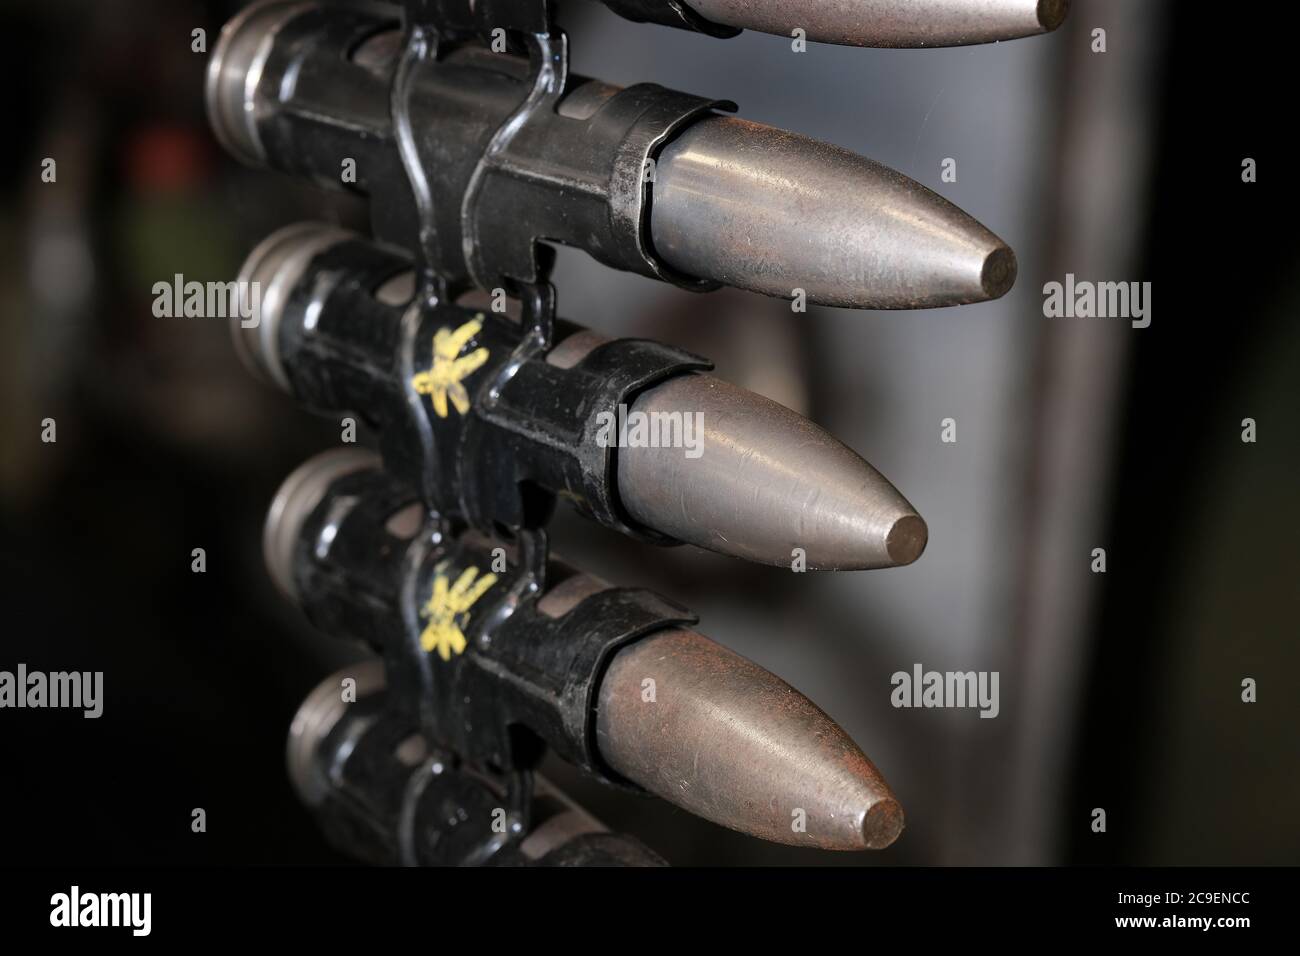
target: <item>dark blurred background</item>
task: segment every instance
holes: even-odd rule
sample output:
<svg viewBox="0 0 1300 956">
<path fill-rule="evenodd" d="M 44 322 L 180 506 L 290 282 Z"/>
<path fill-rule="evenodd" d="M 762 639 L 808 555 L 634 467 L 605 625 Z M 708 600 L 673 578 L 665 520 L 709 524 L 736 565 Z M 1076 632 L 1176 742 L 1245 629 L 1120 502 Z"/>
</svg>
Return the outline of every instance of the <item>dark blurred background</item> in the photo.
<svg viewBox="0 0 1300 956">
<path fill-rule="evenodd" d="M 1018 285 L 999 302 L 925 313 L 791 312 L 787 304 L 731 290 L 697 296 L 604 268 L 562 250 L 556 275 L 561 314 L 605 331 L 659 337 L 714 357 L 723 375 L 807 414 L 865 455 L 899 486 L 931 524 L 929 551 L 911 568 L 865 574 L 795 575 L 690 550 L 642 547 L 562 512 L 554 533 L 557 551 L 613 581 L 655 587 L 700 611 L 704 631 L 788 679 L 842 724 L 884 771 L 908 812 L 908 832 L 887 852 L 854 857 L 761 844 L 657 803 L 608 792 L 553 761 L 547 773 L 613 827 L 633 832 L 675 864 L 1300 863 L 1300 642 L 1300 481 L 1300 243 L 1287 153 L 1294 84 L 1285 27 L 1211 4 L 1077 0 L 1065 28 L 1046 37 L 948 51 L 871 51 L 813 45 L 796 55 L 787 40 L 749 33 L 728 42 L 627 22 L 584 0 L 562 5 L 577 71 L 624 84 L 641 80 L 741 102 L 742 115 L 839 143 L 899 169 L 969 210 L 1018 252 Z M 255 242 L 287 222 L 321 218 L 365 229 L 362 204 L 234 164 L 211 139 L 202 109 L 204 54 L 191 51 L 191 30 L 205 28 L 209 50 L 238 3 L 189 0 L 9 0 L 0 16 L 10 134 L 0 155 L 0 495 L 1 669 L 105 671 L 104 717 L 62 711 L 0 710 L 3 863 L 339 863 L 289 789 L 282 758 L 289 719 L 311 686 L 360 651 L 318 636 L 271 588 L 260 559 L 260 521 L 277 484 L 305 457 L 339 443 L 339 422 L 313 418 L 251 379 L 236 360 L 224 321 L 153 317 L 152 284 L 172 279 L 229 280 Z M 1002 713 L 993 721 L 964 710 L 893 710 L 888 677 L 917 663 L 936 670 L 999 670 Z M 1151 327 L 1137 331 L 1121 320 L 1043 318 L 1042 285 L 1070 273 L 1089 280 L 1153 282 Z M 943 418 L 958 420 L 958 444 L 939 441 Z M 57 184 L 41 183 L 42 158 L 57 158 Z M 941 161 L 958 159 L 958 183 L 940 182 Z M 1258 703 L 1240 702 L 1243 678 L 1258 680 Z M 1258 160 L 1259 183 L 1241 182 L 1243 158 Z M 193 808 L 206 809 L 208 833 L 191 833 Z M 42 419 L 57 420 L 57 444 L 41 442 Z M 207 573 L 191 573 L 192 549 L 206 549 Z M 1240 441 L 1244 417 L 1258 422 L 1258 442 Z M 1091 53 L 1093 29 L 1107 30 L 1107 53 Z M 1107 572 L 1089 570 L 1095 547 L 1106 548 Z M 1095 807 L 1107 810 L 1107 833 L 1090 830 Z"/>
</svg>

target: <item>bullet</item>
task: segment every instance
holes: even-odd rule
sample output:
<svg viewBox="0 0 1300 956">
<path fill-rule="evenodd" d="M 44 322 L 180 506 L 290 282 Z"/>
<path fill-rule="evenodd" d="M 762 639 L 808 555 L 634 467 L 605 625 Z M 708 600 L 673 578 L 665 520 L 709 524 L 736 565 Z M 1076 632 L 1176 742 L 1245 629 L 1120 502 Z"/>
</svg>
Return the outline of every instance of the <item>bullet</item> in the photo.
<svg viewBox="0 0 1300 956">
<path fill-rule="evenodd" d="M 621 447 L 616 458 L 618 495 L 632 517 L 662 534 L 713 551 L 769 565 L 790 567 L 796 547 L 804 552 L 807 568 L 819 570 L 868 570 L 908 565 L 921 556 L 929 537 L 926 523 L 896 488 L 868 462 L 816 424 L 780 404 L 706 373 L 690 373 L 673 377 L 637 396 L 630 410 L 653 421 L 696 416 L 700 427 L 698 455 L 689 458 L 674 448 Z M 569 364 L 607 340 L 583 329 L 558 345 L 548 360 Z"/>
<path fill-rule="evenodd" d="M 927 525 L 891 483 L 849 448 L 815 424 L 775 402 L 714 377 L 696 373 L 675 378 L 638 396 L 632 410 L 648 415 L 696 409 L 703 418 L 703 448 L 699 459 L 690 459 L 658 449 L 628 449 L 617 457 L 618 489 L 624 503 L 633 517 L 660 532 L 705 548 L 762 563 L 790 566 L 794 548 L 805 551 L 809 568 L 837 570 L 877 569 L 911 564 L 922 554 L 928 538 Z"/>
<path fill-rule="evenodd" d="M 834 850 L 884 849 L 895 841 L 905 825 L 902 809 L 877 769 L 843 730 L 801 693 L 754 663 L 687 629 L 658 633 L 617 654 L 601 684 L 596 736 L 601 755 L 613 769 L 663 798 L 705 819 L 772 842 Z M 645 701 L 646 680 L 654 680 L 655 700 Z"/>
<path fill-rule="evenodd" d="M 676 269 L 707 275 L 727 285 L 789 299 L 801 288 L 810 302 L 861 309 L 920 309 L 972 303 L 1000 297 L 1012 287 L 1017 272 L 1014 252 L 994 234 L 952 203 L 903 174 L 846 150 L 768 126 L 717 115 L 695 123 L 664 148 L 653 185 L 652 233 L 655 250 Z"/>
<path fill-rule="evenodd" d="M 515 115 L 527 91 L 528 61 L 468 45 L 457 48 L 401 88 L 414 90 L 406 101 L 392 95 L 401 34 L 358 10 L 322 12 L 314 3 L 264 3 L 227 23 L 208 68 L 207 95 L 210 121 L 219 140 L 239 159 L 309 178 L 321 186 L 370 195 L 375 239 L 392 245 L 426 249 L 438 274 L 489 289 L 544 279 L 545 267 L 536 262 L 536 242 L 552 242 L 582 248 L 601 262 L 700 291 L 726 284 L 763 294 L 861 310 L 929 308 L 980 302 L 1002 296 L 1015 281 L 1016 259 L 1009 247 L 966 212 L 899 172 L 831 144 L 716 113 L 729 105 L 643 84 L 625 88 L 571 75 L 555 100 L 525 118 Z M 991 18 L 995 4 L 924 6 L 962 22 Z M 430 197 L 416 203 L 406 171 L 422 148 L 418 192 Z M 339 164 L 352 159 L 356 182 L 342 182 Z M 433 217 L 433 229 L 414 221 L 417 207 Z M 860 22 L 876 23 L 878 11 L 873 5 Z M 390 113 L 399 107 L 407 118 L 395 123 Z M 410 130 L 400 148 L 395 128 Z"/>
<path fill-rule="evenodd" d="M 559 344 L 544 356 L 513 367 L 519 386 L 509 388 L 498 366 L 513 350 L 499 338 L 519 335 L 504 317 L 448 307 L 404 323 L 407 305 L 381 306 L 374 301 L 366 275 L 348 276 L 344 261 L 382 255 L 376 273 L 397 273 L 410 262 L 335 227 L 297 224 L 277 232 L 255 248 L 240 272 L 239 288 L 261 287 L 263 304 L 255 327 L 232 315 L 231 326 L 240 356 L 253 371 L 320 412 L 360 411 L 384 433 L 418 434 L 429 427 L 464 428 L 465 415 L 492 429 L 512 429 L 517 452 L 534 452 L 539 466 L 517 476 L 581 502 L 582 489 L 557 483 L 564 470 L 548 465 L 562 440 L 577 458 L 598 439 L 615 443 L 613 470 L 599 467 L 587 471 L 601 498 L 613 497 L 634 523 L 670 540 L 769 565 L 791 568 L 799 548 L 805 568 L 833 570 L 879 569 L 909 564 L 920 556 L 928 539 L 925 522 L 896 488 L 868 462 L 817 425 L 777 403 L 705 373 L 680 369 L 613 408 L 585 395 L 604 386 L 603 375 L 581 375 L 582 362 L 612 343 L 590 331 L 562 322 Z M 474 322 L 483 327 L 461 347 L 464 355 L 484 350 L 489 357 L 463 380 L 466 409 L 439 416 L 430 399 L 410 395 L 404 377 L 392 374 L 405 356 L 424 353 L 414 343 L 437 337 L 434 328 L 458 329 Z M 445 491 L 460 473 L 464 458 L 434 460 L 394 453 L 392 466 L 415 488 L 432 479 Z M 544 426 L 529 425 L 538 408 L 562 410 Z M 650 426 L 639 443 L 622 426 L 631 419 Z M 545 434 L 535 445 L 519 446 L 522 435 Z M 482 468 L 465 472 L 468 483 L 484 478 Z M 494 413 L 478 418 L 478 410 L 490 403 Z M 449 437 L 443 443 L 460 449 L 461 439 Z M 620 425 L 601 434 L 599 422 Z M 510 474 L 496 474 L 492 481 L 510 481 Z"/>
<path fill-rule="evenodd" d="M 749 29 L 790 38 L 796 29 L 804 29 L 807 40 L 853 46 L 895 48 L 942 47 L 989 43 L 1031 36 L 1055 30 L 1064 21 L 1069 9 L 1069 0 L 684 0 L 689 7 L 709 21 L 739 29 Z"/>
<path fill-rule="evenodd" d="M 359 451 L 312 458 L 284 483 L 267 518 L 266 551 L 273 579 L 292 582 L 288 591 L 316 622 L 334 636 L 366 640 L 393 666 L 432 671 L 428 700 L 408 705 L 435 708 L 435 721 L 460 737 L 446 744 L 467 757 L 510 768 L 516 746 L 533 731 L 566 758 L 611 782 L 627 781 L 705 819 L 756 837 L 785 844 L 839 850 L 880 849 L 892 843 L 904 827 L 902 809 L 880 773 L 846 733 L 802 694 L 768 671 L 689 628 L 678 610 L 651 619 L 630 609 L 655 607 L 656 596 L 611 586 L 554 559 L 547 570 L 548 587 L 533 601 L 517 601 L 520 569 L 513 559 L 483 587 L 463 588 L 445 583 L 480 580 L 473 572 L 489 566 L 499 542 L 473 532 L 435 542 L 413 533 L 404 555 L 397 546 L 387 509 L 401 506 L 400 484 Z M 456 650 L 404 658 L 418 642 L 409 631 L 429 593 L 473 595 L 446 601 L 457 613 L 444 621 L 460 635 Z M 429 568 L 441 576 L 426 585 Z"/>
<path fill-rule="evenodd" d="M 340 850 L 374 864 L 532 866 L 663 866 L 664 861 L 633 838 L 612 832 L 542 777 L 533 774 L 522 812 L 506 813 L 506 827 L 494 826 L 512 801 L 512 780 L 488 768 L 467 766 L 452 753 L 429 743 L 390 697 L 380 662 L 371 658 L 346 668 L 323 681 L 308 695 L 294 717 L 288 739 L 287 760 L 290 779 L 297 794 Z M 352 680 L 353 699 L 345 703 L 339 689 Z"/>
</svg>

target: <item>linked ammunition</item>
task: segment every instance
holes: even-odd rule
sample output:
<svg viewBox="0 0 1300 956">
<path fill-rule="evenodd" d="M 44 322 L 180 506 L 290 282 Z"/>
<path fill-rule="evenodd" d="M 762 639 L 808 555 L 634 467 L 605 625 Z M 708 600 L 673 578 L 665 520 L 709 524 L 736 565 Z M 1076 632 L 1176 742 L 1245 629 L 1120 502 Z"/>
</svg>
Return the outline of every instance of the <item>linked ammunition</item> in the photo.
<svg viewBox="0 0 1300 956">
<path fill-rule="evenodd" d="M 716 823 L 765 839 L 827 849 L 854 850 L 889 846 L 904 826 L 901 808 L 878 771 L 836 723 L 782 680 L 692 630 L 693 615 L 650 591 L 614 587 L 553 560 L 530 534 L 508 544 L 425 515 L 416 494 L 379 469 L 377 458 L 356 450 L 339 450 L 313 458 L 285 481 L 267 518 L 265 548 L 271 576 L 326 634 L 367 641 L 383 658 L 394 699 L 419 721 L 421 730 L 468 761 L 515 773 L 533 769 L 545 745 L 602 781 L 652 793 Z"/>
<path fill-rule="evenodd" d="M 479 41 L 486 22 L 445 23 L 435 35 L 378 11 L 295 0 L 263 0 L 228 23 L 212 55 L 207 82 L 208 114 L 218 139 L 239 159 L 369 196 L 373 234 L 378 241 L 417 251 L 428 280 L 512 291 L 544 280 L 551 259 L 543 243 L 574 245 L 608 265 L 704 291 L 723 283 L 770 295 L 856 309 L 914 309 L 978 302 L 1004 295 L 1016 278 L 1016 256 L 999 238 L 955 205 L 894 169 L 807 137 L 719 114 L 735 106 L 642 83 L 626 88 L 568 75 L 565 36 L 557 31 L 531 34 L 530 57 L 494 52 Z"/>
<path fill-rule="evenodd" d="M 261 304 L 255 326 L 236 314 L 230 321 L 239 352 L 252 369 L 319 412 L 357 412 L 379 428 L 385 463 L 442 512 L 464 515 L 477 527 L 536 525 L 544 521 L 557 494 L 607 526 L 659 544 L 686 542 L 742 558 L 790 568 L 797 548 L 809 569 L 883 568 L 911 563 L 927 543 L 927 526 L 915 510 L 878 471 L 824 430 L 781 405 L 708 375 L 705 359 L 639 339 L 609 341 L 567 322 L 555 322 L 553 348 L 532 340 L 521 321 L 502 314 L 409 300 L 411 284 L 397 297 L 388 294 L 413 267 L 409 258 L 332 227 L 302 223 L 275 233 L 252 252 L 240 274 L 239 288 L 260 290 Z"/>
</svg>

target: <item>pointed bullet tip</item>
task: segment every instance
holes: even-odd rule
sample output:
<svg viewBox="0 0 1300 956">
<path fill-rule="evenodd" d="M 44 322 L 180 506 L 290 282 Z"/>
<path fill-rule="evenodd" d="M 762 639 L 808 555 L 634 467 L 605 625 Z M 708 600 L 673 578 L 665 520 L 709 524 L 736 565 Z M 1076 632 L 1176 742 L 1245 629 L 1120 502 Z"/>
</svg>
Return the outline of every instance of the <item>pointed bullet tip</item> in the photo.
<svg viewBox="0 0 1300 956">
<path fill-rule="evenodd" d="M 900 804 L 892 798 L 886 798 L 874 804 L 864 815 L 862 830 L 863 838 L 868 849 L 883 849 L 894 843 L 905 828 L 905 817 Z"/>
<path fill-rule="evenodd" d="M 981 272 L 981 285 L 986 295 L 991 299 L 999 298 L 1011 289 L 1017 276 L 1018 266 L 1014 252 L 1008 246 L 1002 245 L 987 254 Z"/>
<path fill-rule="evenodd" d="M 690 459 L 674 448 L 629 448 L 617 457 L 618 493 L 628 513 L 638 523 L 673 538 L 737 557 L 788 568 L 795 549 L 801 549 L 810 569 L 861 570 L 908 564 L 919 556 L 928 538 L 926 524 L 900 492 L 870 464 L 815 424 L 771 400 L 706 374 L 691 374 L 668 379 L 637 396 L 632 411 L 647 415 L 702 415 L 702 440 L 698 457 Z"/>
<path fill-rule="evenodd" d="M 800 289 L 811 303 L 859 309 L 909 309 L 946 307 L 986 300 L 1003 294 L 1015 279 L 1015 256 L 997 236 L 948 200 L 897 171 L 842 149 L 795 134 L 731 117 L 710 116 L 684 130 L 662 150 L 658 160 L 651 213 L 651 238 L 656 254 L 683 274 L 703 277 L 759 293 L 788 298 Z M 1023 7 L 1025 18 L 1036 25 L 1033 5 Z"/>
<path fill-rule="evenodd" d="M 1039 0 L 1037 11 L 1038 20 L 1045 32 L 1051 32 L 1061 25 L 1069 12 L 1070 4 L 1069 0 Z"/>
<path fill-rule="evenodd" d="M 886 550 L 891 560 L 900 566 L 910 564 L 917 560 L 923 552 L 928 541 L 928 529 L 926 523 L 918 514 L 908 514 L 895 521 L 886 538 Z"/>
</svg>

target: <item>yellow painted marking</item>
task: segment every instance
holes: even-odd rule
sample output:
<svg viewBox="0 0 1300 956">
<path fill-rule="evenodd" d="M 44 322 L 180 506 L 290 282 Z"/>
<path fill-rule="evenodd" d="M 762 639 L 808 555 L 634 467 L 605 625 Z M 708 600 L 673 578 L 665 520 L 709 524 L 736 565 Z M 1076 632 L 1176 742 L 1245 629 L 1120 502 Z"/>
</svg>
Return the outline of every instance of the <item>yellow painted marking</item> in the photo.
<svg viewBox="0 0 1300 956">
<path fill-rule="evenodd" d="M 441 571 L 436 573 L 430 598 L 420 613 L 428 620 L 420 638 L 422 648 L 427 652 L 436 651 L 443 661 L 450 661 L 452 654 L 462 654 L 467 645 L 467 640 L 461 629 L 469 609 L 497 582 L 497 575 L 490 573 L 480 576 L 477 568 L 472 566 L 465 569 L 452 585 L 447 575 Z"/>
<path fill-rule="evenodd" d="M 411 384 L 418 394 L 430 394 L 434 411 L 441 419 L 448 416 L 448 399 L 460 414 L 465 414 L 470 406 L 469 394 L 462 381 L 485 363 L 489 357 L 489 350 L 481 347 L 462 357 L 460 351 L 483 327 L 483 314 L 479 313 L 471 320 L 453 331 L 447 328 L 438 329 L 433 339 L 433 363 L 429 370 L 416 373 Z"/>
</svg>

